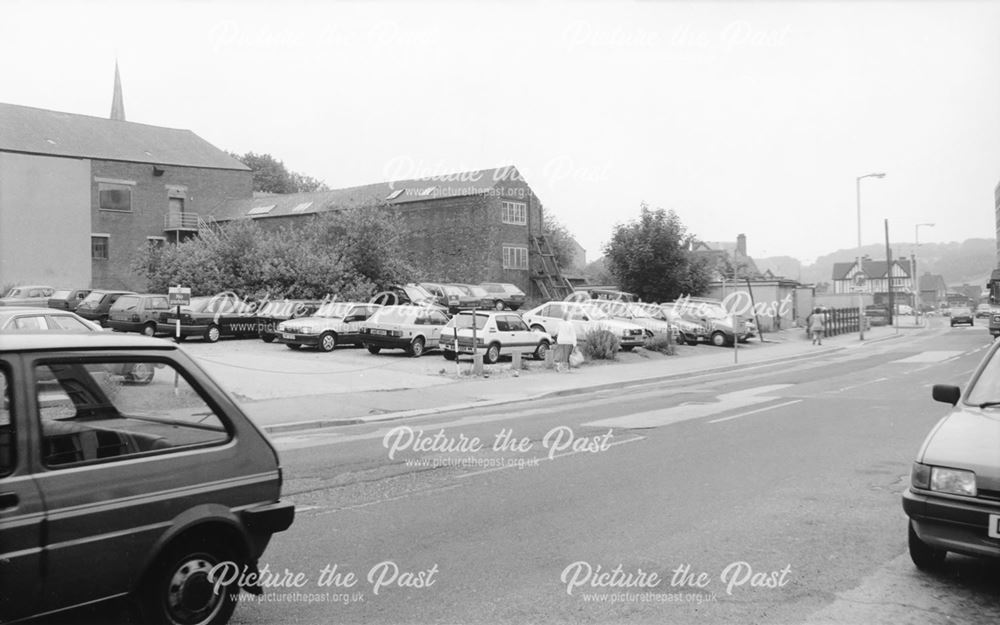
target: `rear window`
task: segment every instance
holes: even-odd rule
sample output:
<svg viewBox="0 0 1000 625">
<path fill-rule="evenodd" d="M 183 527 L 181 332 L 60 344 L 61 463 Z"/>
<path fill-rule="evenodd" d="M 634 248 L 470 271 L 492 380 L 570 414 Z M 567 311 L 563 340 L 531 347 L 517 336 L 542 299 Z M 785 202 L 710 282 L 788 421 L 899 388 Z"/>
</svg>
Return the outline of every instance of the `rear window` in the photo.
<svg viewBox="0 0 1000 625">
<path fill-rule="evenodd" d="M 410 311 L 405 308 L 393 308 L 383 308 L 370 318 L 371 321 L 378 323 L 392 323 L 401 324 L 412 323 L 413 316 Z"/>
<path fill-rule="evenodd" d="M 115 311 L 127 311 L 136 309 L 139 303 L 139 298 L 134 296 L 122 296 L 112 305 L 110 310 Z"/>
<path fill-rule="evenodd" d="M 93 305 L 95 306 L 101 302 L 104 297 L 105 297 L 106 293 L 97 291 L 98 292 L 92 292 L 83 299 L 81 305 Z"/>
<path fill-rule="evenodd" d="M 471 329 L 473 326 L 473 317 L 475 317 L 475 323 L 476 329 L 481 330 L 484 328 L 489 319 L 489 315 L 481 315 L 459 314 L 452 318 L 448 325 L 450 327 L 456 327 L 460 329 Z"/>
<path fill-rule="evenodd" d="M 68 290 L 58 290 L 53 293 L 51 297 L 54 299 L 65 299 L 69 297 L 72 291 Z"/>
</svg>

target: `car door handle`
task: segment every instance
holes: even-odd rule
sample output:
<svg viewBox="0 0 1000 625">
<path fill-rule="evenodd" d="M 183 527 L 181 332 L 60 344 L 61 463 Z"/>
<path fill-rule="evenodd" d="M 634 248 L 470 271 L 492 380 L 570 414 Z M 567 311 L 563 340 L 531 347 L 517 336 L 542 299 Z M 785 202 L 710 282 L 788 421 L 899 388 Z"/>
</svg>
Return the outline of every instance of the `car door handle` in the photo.
<svg viewBox="0 0 1000 625">
<path fill-rule="evenodd" d="M 12 492 L 0 493 L 0 510 L 15 508 L 19 505 L 19 499 L 17 494 Z"/>
</svg>

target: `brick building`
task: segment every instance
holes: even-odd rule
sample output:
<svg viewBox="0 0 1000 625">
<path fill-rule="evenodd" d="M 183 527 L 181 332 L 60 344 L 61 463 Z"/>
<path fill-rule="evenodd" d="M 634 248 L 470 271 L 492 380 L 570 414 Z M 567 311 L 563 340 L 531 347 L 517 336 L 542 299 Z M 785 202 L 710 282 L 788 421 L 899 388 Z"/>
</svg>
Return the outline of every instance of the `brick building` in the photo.
<svg viewBox="0 0 1000 625">
<path fill-rule="evenodd" d="M 396 211 L 406 231 L 405 251 L 427 280 L 458 282 L 505 282 L 515 284 L 534 298 L 546 299 L 566 296 L 570 288 L 560 269 L 555 263 L 542 229 L 543 217 L 541 202 L 514 166 L 419 179 L 401 180 L 320 192 L 272 195 L 226 201 L 210 212 L 211 220 L 218 223 L 251 218 L 264 228 L 305 227 L 318 215 L 328 211 L 383 204 Z"/>
<path fill-rule="evenodd" d="M 209 209 L 236 198 L 252 198 L 252 179 L 250 169 L 188 130 L 175 129 L 0 103 L 0 285 L 19 283 L 49 284 L 56 287 L 144 288 L 142 279 L 129 272 L 129 266 L 140 246 L 178 240 L 195 235 L 204 224 L 200 216 Z"/>
</svg>

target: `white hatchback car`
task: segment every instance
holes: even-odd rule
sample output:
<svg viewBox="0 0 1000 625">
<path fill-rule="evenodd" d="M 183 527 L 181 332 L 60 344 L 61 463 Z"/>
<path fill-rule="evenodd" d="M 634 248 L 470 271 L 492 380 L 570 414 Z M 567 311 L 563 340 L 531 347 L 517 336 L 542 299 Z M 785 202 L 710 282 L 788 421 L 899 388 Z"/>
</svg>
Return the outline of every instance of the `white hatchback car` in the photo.
<svg viewBox="0 0 1000 625">
<path fill-rule="evenodd" d="M 455 360 L 458 354 L 473 354 L 474 348 L 484 353 L 484 363 L 495 364 L 501 356 L 515 353 L 532 354 L 537 360 L 542 360 L 554 341 L 549 334 L 530 330 L 518 314 L 507 312 L 461 312 L 454 316 L 441 332 L 439 345 L 445 359 Z"/>
<path fill-rule="evenodd" d="M 588 332 L 599 329 L 606 329 L 619 336 L 621 349 L 626 352 L 644 344 L 646 336 L 645 329 L 633 323 L 615 319 L 592 304 L 575 302 L 553 301 L 523 313 L 523 321 L 533 330 L 545 332 L 553 336 L 557 336 L 558 325 L 567 314 L 577 333 L 578 340 L 584 341 Z"/>
</svg>

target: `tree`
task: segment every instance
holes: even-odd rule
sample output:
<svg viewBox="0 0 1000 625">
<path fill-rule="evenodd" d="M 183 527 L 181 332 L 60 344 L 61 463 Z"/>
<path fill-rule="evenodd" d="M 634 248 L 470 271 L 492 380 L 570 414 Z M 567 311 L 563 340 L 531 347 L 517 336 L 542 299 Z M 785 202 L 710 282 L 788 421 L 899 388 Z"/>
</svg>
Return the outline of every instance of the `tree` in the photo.
<svg viewBox="0 0 1000 625">
<path fill-rule="evenodd" d="M 253 191 L 283 194 L 302 192 L 323 191 L 330 190 L 322 181 L 294 172 L 288 172 L 283 163 L 269 154 L 257 154 L 253 152 L 248 152 L 242 156 L 231 152 L 230 156 L 240 161 L 251 169 L 253 178 Z"/>
<path fill-rule="evenodd" d="M 577 269 L 576 262 L 574 240 L 569 230 L 550 213 L 546 212 L 543 219 L 543 230 L 548 238 L 556 261 L 562 270 Z"/>
<path fill-rule="evenodd" d="M 671 301 L 684 294 L 700 294 L 706 290 L 709 280 L 709 269 L 705 263 L 694 259 L 689 251 L 691 238 L 675 212 L 661 209 L 652 210 L 643 202 L 639 218 L 629 223 L 616 225 L 611 241 L 604 245 L 605 262 L 608 269 L 622 289 L 636 294 L 645 301 Z"/>
</svg>

